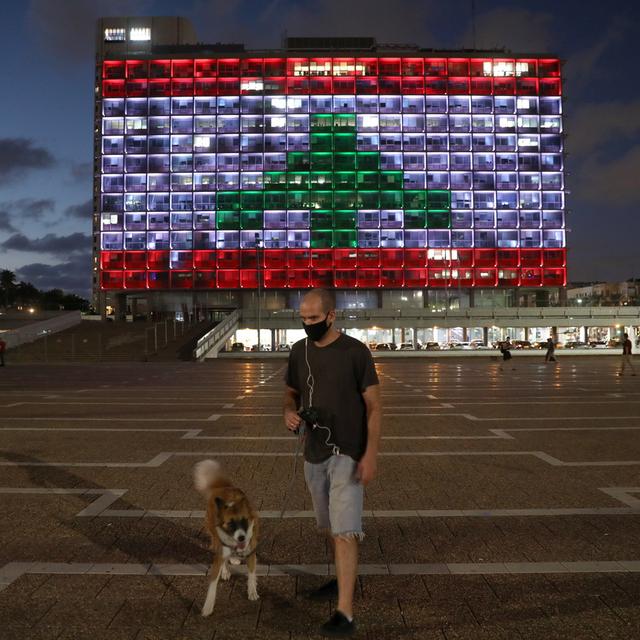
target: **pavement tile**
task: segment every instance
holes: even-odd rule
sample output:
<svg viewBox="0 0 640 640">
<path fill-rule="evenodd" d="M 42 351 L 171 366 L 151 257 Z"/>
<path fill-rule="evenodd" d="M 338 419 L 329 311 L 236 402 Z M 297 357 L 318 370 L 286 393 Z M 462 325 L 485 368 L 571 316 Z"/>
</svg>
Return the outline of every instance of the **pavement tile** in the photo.
<svg viewBox="0 0 640 640">
<path fill-rule="evenodd" d="M 264 453 L 293 451 L 294 439 L 281 440 L 281 372 L 284 362 L 219 361 L 196 367 L 188 363 L 8 367 L 0 384 L 0 392 L 16 401 L 47 401 L 42 395 L 59 394 L 55 404 L 27 404 L 6 408 L 0 428 L 0 446 L 13 462 L 40 464 L 51 460 L 115 464 L 111 466 L 0 466 L 0 485 L 13 491 L 0 495 L 4 516 L 0 522 L 0 639 L 189 640 L 312 638 L 335 604 L 308 602 L 303 596 L 334 572 L 328 542 L 316 529 L 301 467 L 286 498 L 287 518 L 278 519 L 293 467 L 292 457 L 224 455 L 237 452 Z M 382 452 L 433 452 L 436 456 L 381 456 L 378 480 L 366 488 L 365 539 L 360 546 L 361 571 L 355 593 L 355 609 L 362 639 L 574 640 L 640 638 L 640 517 L 615 497 L 617 488 L 638 488 L 637 465 L 588 466 L 590 462 L 640 460 L 638 431 L 611 428 L 640 424 L 640 397 L 630 381 L 616 378 L 614 359 L 565 360 L 552 372 L 527 360 L 512 376 L 497 378 L 494 365 L 479 361 L 378 360 L 386 409 L 383 425 L 383 436 L 424 436 L 428 439 L 383 440 Z M 220 584 L 214 615 L 205 621 L 200 615 L 210 563 L 202 499 L 192 488 L 192 466 L 199 458 L 219 456 L 227 474 L 250 496 L 255 506 L 275 517 L 261 519 L 259 602 L 246 600 L 246 566 L 234 567 L 231 582 Z M 160 432 L 104 432 L 100 428 L 184 429 Z M 7 427 L 54 427 L 58 431 L 8 431 Z M 87 401 L 112 404 L 80 405 L 79 387 Z M 504 454 L 541 451 L 546 457 Z M 569 515 L 577 509 L 597 510 L 587 515 Z M 6 562 L 23 563 L 3 574 Z M 238 434 L 265 440 L 233 440 Z M 213 423 L 203 419 L 214 413 L 221 417 Z M 164 451 L 188 454 L 162 458 Z M 143 466 L 117 466 L 129 460 Z M 163 461 L 157 466 L 144 466 L 150 460 Z M 563 508 L 567 515 L 547 515 Z M 574 460 L 586 466 L 563 465 Z"/>
</svg>

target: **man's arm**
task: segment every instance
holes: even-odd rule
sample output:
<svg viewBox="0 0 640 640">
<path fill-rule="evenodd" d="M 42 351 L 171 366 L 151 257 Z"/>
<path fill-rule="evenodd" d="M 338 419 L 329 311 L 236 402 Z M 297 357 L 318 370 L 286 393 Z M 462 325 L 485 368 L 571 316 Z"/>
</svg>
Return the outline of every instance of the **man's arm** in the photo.
<svg viewBox="0 0 640 640">
<path fill-rule="evenodd" d="M 380 388 L 379 383 L 366 388 L 362 395 L 365 402 L 367 417 L 367 445 L 366 450 L 358 465 L 358 474 L 361 482 L 364 486 L 374 479 L 377 469 L 377 457 L 379 449 L 381 426 L 382 409 L 381 405 Z"/>
<path fill-rule="evenodd" d="M 293 431 L 298 428 L 301 422 L 301 419 L 297 412 L 299 400 L 299 393 L 294 389 L 292 387 L 286 386 L 284 396 L 284 418 L 286 427 L 290 430 Z"/>
</svg>

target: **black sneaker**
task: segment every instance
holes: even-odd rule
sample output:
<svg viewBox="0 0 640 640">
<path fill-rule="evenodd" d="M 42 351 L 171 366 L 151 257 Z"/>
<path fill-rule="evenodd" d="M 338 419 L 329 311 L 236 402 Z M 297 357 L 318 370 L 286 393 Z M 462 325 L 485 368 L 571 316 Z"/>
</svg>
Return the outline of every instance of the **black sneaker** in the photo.
<svg viewBox="0 0 640 640">
<path fill-rule="evenodd" d="M 345 615 L 339 611 L 336 611 L 330 619 L 320 627 L 319 634 L 324 637 L 348 637 L 353 635 L 356 630 L 356 626 L 353 620 L 349 621 Z"/>
<path fill-rule="evenodd" d="M 308 593 L 308 598 L 312 600 L 327 600 L 334 598 L 338 596 L 338 584 L 336 579 L 332 579 L 328 581 L 328 582 L 316 589 L 315 589 Z"/>
</svg>

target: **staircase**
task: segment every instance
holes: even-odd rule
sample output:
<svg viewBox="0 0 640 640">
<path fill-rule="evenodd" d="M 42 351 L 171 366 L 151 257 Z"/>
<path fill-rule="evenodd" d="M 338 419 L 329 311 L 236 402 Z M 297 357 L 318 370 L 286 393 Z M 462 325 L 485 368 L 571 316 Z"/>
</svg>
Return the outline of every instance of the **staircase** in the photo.
<svg viewBox="0 0 640 640">
<path fill-rule="evenodd" d="M 150 361 L 174 361 L 182 359 L 190 360 L 195 343 L 200 336 L 211 330 L 215 323 L 209 320 L 188 325 L 182 322 L 169 321 L 157 322 L 122 322 L 83 320 L 80 324 L 55 334 L 45 336 L 35 341 L 9 350 L 7 356 L 7 363 L 68 362 Z"/>
</svg>

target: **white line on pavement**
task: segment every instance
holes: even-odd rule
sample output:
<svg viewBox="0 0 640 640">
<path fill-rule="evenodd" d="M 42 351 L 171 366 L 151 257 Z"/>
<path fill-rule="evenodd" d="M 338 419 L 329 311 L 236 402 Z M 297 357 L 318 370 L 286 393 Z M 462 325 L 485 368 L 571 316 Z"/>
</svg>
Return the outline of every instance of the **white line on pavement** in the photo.
<svg viewBox="0 0 640 640">
<path fill-rule="evenodd" d="M 363 564 L 358 566 L 359 575 L 500 575 L 612 573 L 640 573 L 640 561 L 628 560 L 613 561 L 575 561 L 467 563 Z M 206 576 L 209 566 L 202 564 L 148 564 L 126 563 L 67 563 L 45 562 L 11 562 L 0 568 L 0 591 L 4 590 L 21 577 L 28 574 L 150 576 Z M 257 566 L 257 573 L 264 577 L 275 577 L 309 575 L 335 575 L 335 567 L 328 563 L 318 564 L 273 564 Z M 230 566 L 231 574 L 246 574 L 246 566 Z"/>
</svg>

